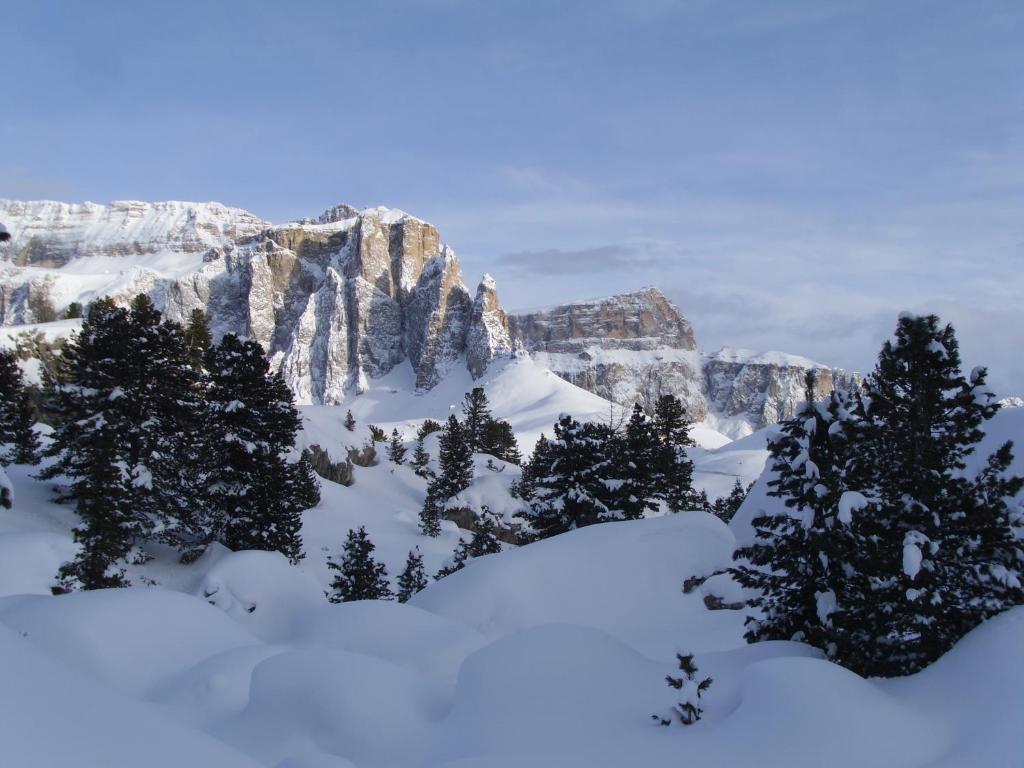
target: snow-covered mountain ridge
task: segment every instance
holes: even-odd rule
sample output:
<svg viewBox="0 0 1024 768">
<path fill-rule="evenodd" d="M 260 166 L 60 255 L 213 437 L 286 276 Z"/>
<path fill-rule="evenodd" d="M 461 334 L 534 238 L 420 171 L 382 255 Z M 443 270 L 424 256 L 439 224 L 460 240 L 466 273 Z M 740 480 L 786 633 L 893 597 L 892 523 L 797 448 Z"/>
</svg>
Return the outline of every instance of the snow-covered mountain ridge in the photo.
<svg viewBox="0 0 1024 768">
<path fill-rule="evenodd" d="M 431 224 L 396 209 L 335 206 L 316 218 L 275 225 L 243 210 L 212 203 L 119 201 L 108 205 L 0 200 L 0 217 L 12 238 L 0 248 L 0 325 L 45 321 L 47 313 L 106 294 L 122 300 L 145 291 L 169 318 L 184 321 L 196 307 L 209 311 L 215 336 L 232 331 L 261 341 L 301 403 L 336 404 L 408 360 L 417 390 L 430 390 L 455 366 L 466 366 L 475 378 L 481 376 L 492 359 L 525 352 L 569 382 L 626 406 L 638 400 L 649 407 L 663 393 L 677 394 L 696 419 L 708 419 L 735 437 L 788 416 L 802 397 L 802 379 L 808 367 L 820 368 L 819 391 L 825 395 L 835 383 L 850 384 L 855 378 L 800 357 L 774 353 L 759 355 L 728 350 L 702 358 L 690 323 L 657 288 L 507 316 L 499 300 L 495 281 L 487 275 L 471 294 L 457 258 Z"/>
</svg>

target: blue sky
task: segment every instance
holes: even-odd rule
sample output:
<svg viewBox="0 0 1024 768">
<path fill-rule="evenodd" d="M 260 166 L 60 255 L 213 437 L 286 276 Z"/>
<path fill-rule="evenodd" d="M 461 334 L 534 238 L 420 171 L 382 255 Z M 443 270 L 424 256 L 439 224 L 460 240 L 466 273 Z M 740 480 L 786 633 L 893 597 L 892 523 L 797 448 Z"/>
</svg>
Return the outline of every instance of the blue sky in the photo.
<svg viewBox="0 0 1024 768">
<path fill-rule="evenodd" d="M 957 324 L 967 363 L 986 362 L 1001 393 L 1024 393 L 1024 5 L 1015 0 L 846 2 L 806 1 L 473 2 L 466 0 L 372 2 L 0 2 L 5 66 L 4 113 L 0 119 L 0 197 L 106 201 L 114 199 L 219 200 L 276 221 L 314 214 L 335 203 L 397 206 L 434 222 L 459 254 L 470 282 L 491 271 L 507 306 L 524 307 L 657 284 L 679 303 L 706 349 L 726 344 L 799 353 L 830 363 L 867 370 L 900 310 L 935 311 Z"/>
</svg>

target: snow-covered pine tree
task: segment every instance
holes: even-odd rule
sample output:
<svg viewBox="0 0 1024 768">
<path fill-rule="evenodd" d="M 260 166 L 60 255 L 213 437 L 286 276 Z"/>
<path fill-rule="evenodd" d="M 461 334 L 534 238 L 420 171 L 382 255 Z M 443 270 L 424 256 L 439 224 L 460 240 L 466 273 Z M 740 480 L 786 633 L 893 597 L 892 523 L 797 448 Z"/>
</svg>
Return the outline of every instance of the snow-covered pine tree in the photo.
<svg viewBox="0 0 1024 768">
<path fill-rule="evenodd" d="M 723 521 L 727 523 L 731 521 L 747 496 L 751 486 L 744 486 L 737 477 L 729 495 L 717 499 L 711 506 L 713 513 Z"/>
<path fill-rule="evenodd" d="M 280 552 L 294 562 L 302 558 L 301 513 L 309 504 L 314 490 L 301 482 L 302 465 L 287 461 L 300 425 L 292 394 L 278 373 L 271 373 L 262 347 L 255 341 L 244 341 L 229 333 L 207 355 L 207 435 L 211 441 L 207 449 L 213 518 L 213 536 L 233 550 L 254 549 Z"/>
<path fill-rule="evenodd" d="M 483 387 L 474 387 L 471 391 L 465 394 L 462 406 L 462 410 L 464 417 L 463 426 L 465 439 L 469 446 L 471 452 L 482 452 L 486 440 L 485 433 L 488 426 L 492 419 L 487 398 Z"/>
<path fill-rule="evenodd" d="M 969 377 L 962 376 L 957 340 L 951 325 L 942 326 L 936 316 L 901 315 L 894 338 L 883 346 L 875 370 L 865 383 L 865 417 L 854 468 L 870 485 L 871 508 L 854 519 L 860 547 L 856 569 L 867 581 L 865 596 L 844 618 L 851 640 L 847 654 L 840 661 L 861 674 L 891 676 L 913 673 L 933 662 L 978 622 L 1024 600 L 1021 587 L 1024 546 L 1007 499 L 1021 490 L 1021 479 L 1004 476 L 1012 455 L 1009 443 L 995 453 L 976 477 L 966 474 L 966 460 L 982 437 L 982 426 L 998 409 L 986 385 L 984 368 L 975 369 Z"/>
<path fill-rule="evenodd" d="M 396 427 L 392 432 L 387 451 L 389 460 L 396 464 L 403 464 L 405 460 L 406 450 L 401 437 Z"/>
<path fill-rule="evenodd" d="M 502 552 L 502 544 L 495 534 L 498 524 L 496 517 L 486 504 L 481 507 L 474 526 L 474 533 L 468 549 L 470 557 L 478 557 L 484 555 Z"/>
<path fill-rule="evenodd" d="M 439 475 L 432 484 L 439 499 L 446 500 L 458 494 L 470 485 L 473 479 L 473 469 L 472 448 L 467 431 L 454 415 L 450 415 L 442 432 L 439 443 Z"/>
<path fill-rule="evenodd" d="M 457 543 L 452 556 L 441 568 L 434 576 L 434 580 L 440 580 L 464 568 L 466 563 L 471 557 L 469 552 L 470 544 L 464 539 L 460 537 Z"/>
<path fill-rule="evenodd" d="M 431 477 L 431 472 L 429 468 L 430 455 L 424 448 L 424 440 L 423 436 L 418 435 L 411 460 L 410 465 L 418 476 L 426 478 Z"/>
<path fill-rule="evenodd" d="M 660 440 L 653 421 L 649 419 L 640 404 L 635 404 L 630 417 L 622 434 L 616 436 L 611 444 L 614 453 L 613 470 L 621 484 L 618 488 L 616 507 L 620 510 L 624 519 L 640 519 L 649 511 L 658 511 L 663 489 L 670 483 L 665 474 L 673 471 L 675 450 Z"/>
<path fill-rule="evenodd" d="M 701 508 L 699 495 L 695 493 L 692 486 L 693 464 L 687 453 L 687 448 L 694 445 L 689 433 L 691 425 L 684 406 L 676 396 L 667 393 L 658 399 L 653 420 L 654 428 L 667 450 L 659 454 L 658 475 L 660 479 L 659 495 L 672 512 Z"/>
<path fill-rule="evenodd" d="M 728 570 L 740 585 L 759 594 L 750 604 L 760 610 L 760 616 L 748 616 L 746 637 L 749 642 L 765 640 L 801 640 L 820 648 L 831 658 L 843 657 L 847 643 L 833 620 L 833 614 L 848 611 L 861 599 L 859 578 L 851 565 L 857 544 L 850 528 L 852 513 L 865 507 L 866 499 L 851 483 L 853 478 L 848 469 L 855 408 L 846 394 L 834 391 L 826 404 L 815 402 L 815 374 L 809 371 L 805 384 L 805 401 L 794 416 L 782 424 L 780 433 L 769 443 L 770 496 L 781 499 L 780 508 L 769 509 L 754 517 L 755 543 L 735 551 L 736 565 Z"/>
<path fill-rule="evenodd" d="M 190 363 L 194 369 L 201 370 L 207 353 L 212 344 L 212 338 L 208 316 L 203 309 L 194 309 L 190 314 L 188 323 L 184 331 L 184 342 Z"/>
<path fill-rule="evenodd" d="M 528 509 L 517 514 L 527 523 L 535 538 L 541 539 L 591 524 L 622 518 L 622 513 L 616 508 L 617 494 L 616 484 L 611 482 L 613 473 L 611 445 L 614 433 L 610 426 L 594 422 L 581 423 L 564 413 L 554 427 L 554 439 L 547 442 L 543 457 L 546 473 L 531 478 L 532 492 Z"/>
<path fill-rule="evenodd" d="M 542 432 L 535 445 L 530 458 L 523 466 L 520 480 L 510 485 L 510 492 L 514 497 L 528 502 L 533 499 L 537 478 L 549 476 L 550 472 L 551 452 L 550 443 L 545 434 Z"/>
<path fill-rule="evenodd" d="M 0 464 L 6 466 L 13 463 L 20 464 L 38 464 L 39 439 L 33 428 L 35 421 L 30 397 L 23 380 L 17 357 L 12 351 L 0 350 Z"/>
<path fill-rule="evenodd" d="M 423 506 L 419 514 L 419 524 L 421 532 L 424 535 L 436 538 L 441 534 L 442 501 L 438 499 L 432 482 L 427 491 Z"/>
<path fill-rule="evenodd" d="M 44 370 L 46 407 L 60 419 L 45 454 L 57 460 L 40 472 L 41 479 L 64 477 L 68 481 L 59 491 L 57 501 L 73 501 L 81 522 L 73 534 L 81 548 L 74 561 L 62 565 L 59 574 L 62 590 L 115 587 L 127 584 L 123 568 L 135 542 L 152 531 L 153 521 L 137 512 L 133 478 L 126 460 L 124 435 L 134 427 L 124 412 L 123 374 L 127 366 L 125 355 L 130 343 L 128 312 L 106 298 L 93 302 L 79 332 L 72 336 L 62 350 L 59 381 Z"/>
<path fill-rule="evenodd" d="M 712 677 L 707 677 L 697 680 L 699 670 L 694 662 L 693 654 L 682 655 L 677 653 L 679 668 L 682 673 L 681 677 L 666 676 L 666 682 L 670 687 L 679 691 L 680 700 L 671 708 L 671 713 L 668 717 L 657 715 L 651 715 L 660 725 L 667 726 L 676 718 L 682 725 L 689 725 L 698 721 L 701 717 L 703 710 L 700 704 L 700 700 L 705 692 L 709 689 L 712 683 Z"/>
<path fill-rule="evenodd" d="M 362 600 L 387 600 L 393 598 L 384 564 L 376 562 L 372 556 L 375 546 L 369 538 L 364 526 L 356 530 L 349 530 L 343 551 L 343 556 L 340 562 L 328 557 L 328 569 L 337 571 L 331 585 L 332 592 L 327 596 L 331 603 L 335 603 Z"/>
<path fill-rule="evenodd" d="M 422 555 L 416 546 L 409 554 L 404 568 L 398 579 L 398 587 L 397 600 L 401 603 L 407 602 L 412 596 L 430 584 L 424 568 Z"/>
<path fill-rule="evenodd" d="M 351 411 L 352 410 L 347 410 L 346 415 L 344 421 L 344 425 L 347 431 L 353 432 L 356 426 L 356 421 Z"/>
</svg>

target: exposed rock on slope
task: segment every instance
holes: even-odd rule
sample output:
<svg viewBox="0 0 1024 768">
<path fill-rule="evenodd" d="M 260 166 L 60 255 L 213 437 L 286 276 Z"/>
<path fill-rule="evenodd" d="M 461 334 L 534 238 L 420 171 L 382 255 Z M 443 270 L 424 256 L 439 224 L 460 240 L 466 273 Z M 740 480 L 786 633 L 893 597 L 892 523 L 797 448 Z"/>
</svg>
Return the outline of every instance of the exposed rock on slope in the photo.
<svg viewBox="0 0 1024 768">
<path fill-rule="evenodd" d="M 628 404 L 638 401 L 650 409 L 661 394 L 672 393 L 684 401 L 692 417 L 702 420 L 709 412 L 703 393 L 700 358 L 691 325 L 662 293 L 653 287 L 638 292 L 589 301 L 579 302 L 510 317 L 512 336 L 539 362 L 570 382 L 617 402 Z"/>
<path fill-rule="evenodd" d="M 781 421 L 794 415 L 796 408 L 804 399 L 804 379 L 808 369 L 816 372 L 816 393 L 818 398 L 827 397 L 835 388 L 850 389 L 860 386 L 861 378 L 858 374 L 829 368 L 803 357 L 775 352 L 757 354 L 746 350 L 725 348 L 703 360 L 707 397 L 713 411 L 726 417 L 742 419 L 754 429 Z"/>
<path fill-rule="evenodd" d="M 147 292 L 170 319 L 184 321 L 195 307 L 208 310 L 216 337 L 228 332 L 250 336 L 262 343 L 301 403 L 335 404 L 408 361 L 416 389 L 430 389 L 463 360 L 474 378 L 482 375 L 491 361 L 522 349 L 567 381 L 626 406 L 638 401 L 649 409 L 663 393 L 681 397 L 693 418 L 718 420 L 724 430 L 736 435 L 789 416 L 802 398 L 803 372 L 809 367 L 820 368 L 819 394 L 826 395 L 834 383 L 847 387 L 857 379 L 801 358 L 773 353 L 763 356 L 728 350 L 702 361 L 689 320 L 656 288 L 509 316 L 502 310 L 493 278 L 485 276 L 473 297 L 467 288 L 457 259 L 432 225 L 398 210 L 337 205 L 316 218 L 275 226 L 247 212 L 217 204 L 116 202 L 109 205 L 0 201 L 0 219 L 11 232 L 11 241 L 0 244 L 0 325 L 42 321 L 71 303 L 107 294 L 124 303 L 137 293 Z"/>
</svg>

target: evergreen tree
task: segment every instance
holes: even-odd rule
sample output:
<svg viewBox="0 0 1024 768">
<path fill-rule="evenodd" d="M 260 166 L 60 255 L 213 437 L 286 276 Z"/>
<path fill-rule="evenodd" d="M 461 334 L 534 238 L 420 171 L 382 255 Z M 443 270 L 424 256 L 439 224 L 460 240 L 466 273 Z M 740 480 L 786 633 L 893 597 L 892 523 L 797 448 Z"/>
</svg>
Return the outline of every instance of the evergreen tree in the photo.
<svg viewBox="0 0 1024 768">
<path fill-rule="evenodd" d="M 596 423 L 580 423 L 568 415 L 562 415 L 554 427 L 554 439 L 546 443 L 543 456 L 545 475 L 533 477 L 530 481 L 532 489 L 529 509 L 518 514 L 529 526 L 535 538 L 545 538 L 576 528 L 600 522 L 622 518 L 622 512 L 616 509 L 618 490 L 612 481 L 612 429 L 607 425 Z"/>
<path fill-rule="evenodd" d="M 409 552 L 405 567 L 398 580 L 399 590 L 397 596 L 398 602 L 405 603 L 416 593 L 425 588 L 429 582 L 425 572 L 422 555 L 417 547 Z"/>
<path fill-rule="evenodd" d="M 356 425 L 356 421 L 352 414 L 351 410 L 347 410 L 344 422 L 345 429 L 351 432 L 354 431 Z"/>
<path fill-rule="evenodd" d="M 349 530 L 340 563 L 330 558 L 327 564 L 329 569 L 337 571 L 331 585 L 332 592 L 327 598 L 333 603 L 361 600 L 387 600 L 393 598 L 384 564 L 376 562 L 372 556 L 375 546 L 369 538 L 363 526 L 357 530 Z"/>
<path fill-rule="evenodd" d="M 269 364 L 261 346 L 255 341 L 242 341 L 233 334 L 227 334 L 218 345 L 211 348 L 206 358 L 208 418 L 207 434 L 214 438 L 209 447 L 209 482 L 214 513 L 212 522 L 213 534 L 232 550 L 255 549 L 281 552 L 294 562 L 301 558 L 301 512 L 310 505 L 315 489 L 303 480 L 309 473 L 303 464 L 287 461 L 301 423 L 290 392 L 279 373 L 269 373 Z"/>
<path fill-rule="evenodd" d="M 697 676 L 699 671 L 694 662 L 693 654 L 677 654 L 677 658 L 682 677 L 666 676 L 666 681 L 670 687 L 679 691 L 680 701 L 672 707 L 672 713 L 667 717 L 656 715 L 651 716 L 661 725 L 668 726 L 675 718 L 684 725 L 690 725 L 699 720 L 703 711 L 700 705 L 700 700 L 712 683 L 712 678 L 708 677 L 698 680 Z"/>
<path fill-rule="evenodd" d="M 420 525 L 420 529 L 423 535 L 429 536 L 435 538 L 439 536 L 441 532 L 442 502 L 438 499 L 432 483 L 428 488 L 424 503 L 419 514 Z"/>
<path fill-rule="evenodd" d="M 657 511 L 659 507 L 658 501 L 669 482 L 666 473 L 673 471 L 675 452 L 672 447 L 662 443 L 652 421 L 648 418 L 639 404 L 635 404 L 630 418 L 622 435 L 616 435 L 614 443 L 614 472 L 621 478 L 617 506 L 625 519 L 640 519 L 649 511 Z"/>
<path fill-rule="evenodd" d="M 46 454 L 58 459 L 41 473 L 43 478 L 66 477 L 69 481 L 57 500 L 74 501 L 82 523 L 74 535 L 83 546 L 76 560 L 60 569 L 64 589 L 116 586 L 123 583 L 123 565 L 136 543 L 154 536 L 174 542 L 191 524 L 193 512 L 191 463 L 200 412 L 195 374 L 187 365 L 180 325 L 163 322 L 147 296 L 135 298 L 129 312 L 104 299 L 93 303 L 79 333 L 65 345 L 58 368 L 59 379 L 47 373 L 45 383 L 47 408 L 60 419 Z"/>
<path fill-rule="evenodd" d="M 546 477 L 550 474 L 552 455 L 550 443 L 544 433 L 540 434 L 530 458 L 522 468 L 520 480 L 510 487 L 510 492 L 514 497 L 530 502 L 534 496 L 536 488 L 536 482 L 538 478 Z"/>
<path fill-rule="evenodd" d="M 860 599 L 857 575 L 852 571 L 857 545 L 850 527 L 852 513 L 866 506 L 865 496 L 849 484 L 855 479 L 847 470 L 852 450 L 851 434 L 856 425 L 850 399 L 843 393 L 833 392 L 827 404 L 814 402 L 815 384 L 813 372 L 809 372 L 805 384 L 805 401 L 794 416 L 782 424 L 781 431 L 769 445 L 770 496 L 782 499 L 783 509 L 766 509 L 753 520 L 756 542 L 735 552 L 738 564 L 729 571 L 743 587 L 757 591 L 758 595 L 750 604 L 761 609 L 761 618 L 748 617 L 746 637 L 750 643 L 765 640 L 802 640 L 823 649 L 832 659 L 843 655 L 846 642 L 834 614 L 851 609 Z"/>
<path fill-rule="evenodd" d="M 33 428 L 35 422 L 30 395 L 24 384 L 17 357 L 12 351 L 0 350 L 0 465 L 19 464 L 38 464 L 39 439 Z"/>
<path fill-rule="evenodd" d="M 396 464 L 403 464 L 405 460 L 406 449 L 402 441 L 401 436 L 396 427 L 392 432 L 388 448 L 388 456 L 389 460 Z"/>
<path fill-rule="evenodd" d="M 512 427 L 507 421 L 496 419 L 490 419 L 484 426 L 479 452 L 488 454 L 506 462 L 518 465 L 522 464 L 522 458 Z"/>
<path fill-rule="evenodd" d="M 464 568 L 466 563 L 471 557 L 469 551 L 470 544 L 464 539 L 460 537 L 452 556 L 434 576 L 434 580 L 440 580 Z"/>
<path fill-rule="evenodd" d="M 482 505 L 474 527 L 474 533 L 468 548 L 469 557 L 478 557 L 483 555 L 499 553 L 502 551 L 502 546 L 495 533 L 497 526 L 497 522 L 494 515 L 487 505 Z"/>
<path fill-rule="evenodd" d="M 206 355 L 212 344 L 212 340 L 208 316 L 203 309 L 193 309 L 190 315 L 189 320 L 184 332 L 184 342 L 190 363 L 194 369 L 198 370 L 202 368 Z"/>
<path fill-rule="evenodd" d="M 746 497 L 751 486 L 744 487 L 738 477 L 734 483 L 733 487 L 728 495 L 717 499 L 711 507 L 711 511 L 724 522 L 729 523 L 739 509 Z"/>
<path fill-rule="evenodd" d="M 684 448 L 694 445 L 689 433 L 691 424 L 687 416 L 685 408 L 679 399 L 674 394 L 661 395 L 655 405 L 654 426 L 661 440 L 665 444 L 680 448 Z"/>
<path fill-rule="evenodd" d="M 424 448 L 424 438 L 418 435 L 410 464 L 415 473 L 421 477 L 427 477 L 431 476 L 431 472 L 429 468 L 430 455 Z"/>
<path fill-rule="evenodd" d="M 482 387 L 476 387 L 464 396 L 462 407 L 464 418 L 463 424 L 465 439 L 469 446 L 470 451 L 474 453 L 483 452 L 483 448 L 486 442 L 485 432 L 492 419 L 486 395 Z"/>
<path fill-rule="evenodd" d="M 990 457 L 976 476 L 966 474 L 967 459 L 983 436 L 981 426 L 998 408 L 986 387 L 986 369 L 976 368 L 968 378 L 961 373 L 958 346 L 952 325 L 940 326 L 937 316 L 903 316 L 899 320 L 894 340 L 885 343 L 874 371 L 865 384 L 863 423 L 851 472 L 864 479 L 872 505 L 854 520 L 860 547 L 854 568 L 861 576 L 862 599 L 840 618 L 851 640 L 840 662 L 863 674 L 897 675 L 913 673 L 935 660 L 981 621 L 1024 600 L 1021 588 L 1024 542 L 1018 537 L 1007 501 L 1021 489 L 1024 479 L 1005 476 L 1013 456 L 1009 442 Z"/>
<path fill-rule="evenodd" d="M 64 319 L 79 319 L 83 317 L 83 307 L 81 303 L 77 302 L 71 302 L 66 309 L 64 315 Z"/>
<path fill-rule="evenodd" d="M 450 415 L 442 432 L 439 444 L 439 475 L 432 484 L 438 498 L 446 500 L 458 494 L 472 483 L 473 475 L 473 453 L 469 437 L 463 426 L 454 415 Z"/>
<path fill-rule="evenodd" d="M 316 507 L 320 501 L 320 483 L 307 451 L 303 451 L 289 478 L 293 486 L 293 491 L 296 502 L 304 510 Z"/>
</svg>

